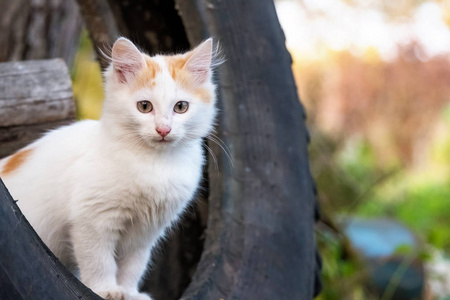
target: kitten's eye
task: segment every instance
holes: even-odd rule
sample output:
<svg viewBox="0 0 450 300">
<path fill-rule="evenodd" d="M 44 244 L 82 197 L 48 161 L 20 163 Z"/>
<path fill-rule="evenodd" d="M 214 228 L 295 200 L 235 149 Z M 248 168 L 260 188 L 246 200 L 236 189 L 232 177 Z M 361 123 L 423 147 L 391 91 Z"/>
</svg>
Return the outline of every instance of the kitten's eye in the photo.
<svg viewBox="0 0 450 300">
<path fill-rule="evenodd" d="M 153 107 L 150 101 L 139 101 L 137 104 L 137 106 L 138 110 L 142 113 L 148 113 L 152 111 Z"/>
<path fill-rule="evenodd" d="M 188 102 L 184 101 L 180 101 L 175 104 L 174 109 L 175 112 L 180 114 L 184 113 L 188 110 L 189 104 Z"/>
</svg>

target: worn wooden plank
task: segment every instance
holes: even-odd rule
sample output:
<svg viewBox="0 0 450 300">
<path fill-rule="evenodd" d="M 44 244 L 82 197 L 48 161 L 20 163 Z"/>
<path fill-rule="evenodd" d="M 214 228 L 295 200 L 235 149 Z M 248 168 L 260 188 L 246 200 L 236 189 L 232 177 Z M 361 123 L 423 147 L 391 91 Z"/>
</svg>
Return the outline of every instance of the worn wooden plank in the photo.
<svg viewBox="0 0 450 300">
<path fill-rule="evenodd" d="M 71 122 L 75 119 L 75 106 L 73 98 L 70 76 L 66 64 L 60 59 L 0 63 L 0 157 L 8 155 L 39 137 L 46 131 Z"/>
<path fill-rule="evenodd" d="M 44 60 L 17 62 L 0 63 L 0 127 L 30 124 L 36 124 L 74 118 L 75 114 L 75 108 L 72 95 L 72 91 L 70 77 L 66 66 L 63 60 L 59 59 L 53 59 L 49 60 Z"/>
</svg>

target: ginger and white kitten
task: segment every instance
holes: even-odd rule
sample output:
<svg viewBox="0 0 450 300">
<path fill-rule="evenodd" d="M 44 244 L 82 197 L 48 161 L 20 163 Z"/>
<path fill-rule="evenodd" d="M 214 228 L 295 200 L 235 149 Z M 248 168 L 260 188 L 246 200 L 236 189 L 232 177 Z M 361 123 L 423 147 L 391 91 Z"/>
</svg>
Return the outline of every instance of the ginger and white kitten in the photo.
<svg viewBox="0 0 450 300">
<path fill-rule="evenodd" d="M 105 73 L 105 103 L 100 121 L 86 120 L 53 131 L 11 156 L 0 161 L 0 175 L 26 217 L 43 240 L 58 258 L 68 267 L 78 265 L 81 281 L 102 297 L 109 299 L 150 300 L 150 296 L 138 291 L 139 282 L 146 269 L 152 248 L 168 226 L 175 222 L 193 197 L 200 182 L 204 160 L 201 140 L 211 132 L 215 115 L 215 87 L 212 81 L 212 39 L 207 40 L 193 50 L 182 55 L 165 56 L 161 55 L 151 57 L 141 52 L 127 39 L 119 37 L 112 49 L 112 63 Z"/>
</svg>

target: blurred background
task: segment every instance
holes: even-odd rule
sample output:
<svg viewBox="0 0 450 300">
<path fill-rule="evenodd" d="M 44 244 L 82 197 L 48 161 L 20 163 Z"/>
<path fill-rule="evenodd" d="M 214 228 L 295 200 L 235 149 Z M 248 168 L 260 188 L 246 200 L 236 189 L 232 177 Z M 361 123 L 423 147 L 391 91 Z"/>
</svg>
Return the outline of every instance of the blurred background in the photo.
<svg viewBox="0 0 450 300">
<path fill-rule="evenodd" d="M 281 0 L 276 2 L 279 17 L 287 39 L 287 46 L 294 60 L 293 69 L 300 97 L 307 111 L 309 129 L 312 137 L 310 147 L 311 169 L 317 184 L 323 219 L 317 226 L 317 238 L 323 258 L 324 289 L 319 299 L 450 299 L 450 261 L 446 259 L 450 249 L 450 1 L 388 0 Z"/>
<path fill-rule="evenodd" d="M 419 299 L 450 299 L 450 155 L 450 0 L 423 1 L 417 0 L 277 0 L 276 6 L 293 60 L 293 70 L 297 83 L 300 98 L 307 112 L 307 120 L 311 138 L 310 150 L 311 170 L 318 186 L 321 215 L 316 234 L 323 260 L 323 290 L 318 299 L 324 300 Z M 87 34 L 83 31 L 72 69 L 73 86 L 80 118 L 100 118 L 103 95 L 101 72 Z"/>
</svg>

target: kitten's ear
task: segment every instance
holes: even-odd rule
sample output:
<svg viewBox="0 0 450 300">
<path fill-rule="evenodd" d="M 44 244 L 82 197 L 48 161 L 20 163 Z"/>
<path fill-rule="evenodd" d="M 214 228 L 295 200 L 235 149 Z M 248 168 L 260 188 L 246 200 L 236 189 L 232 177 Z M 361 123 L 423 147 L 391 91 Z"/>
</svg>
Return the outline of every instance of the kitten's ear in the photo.
<svg viewBox="0 0 450 300">
<path fill-rule="evenodd" d="M 112 58 L 113 68 L 121 82 L 125 83 L 132 79 L 136 74 L 140 70 L 145 66 L 145 60 L 141 53 L 135 45 L 129 40 L 125 38 L 121 37 L 114 44 L 112 50 Z"/>
<path fill-rule="evenodd" d="M 212 48 L 213 44 L 212 38 L 209 38 L 190 52 L 190 57 L 187 61 L 184 67 L 189 72 L 194 76 L 195 80 L 198 84 L 203 84 L 210 78 L 212 60 L 213 52 Z"/>
</svg>

